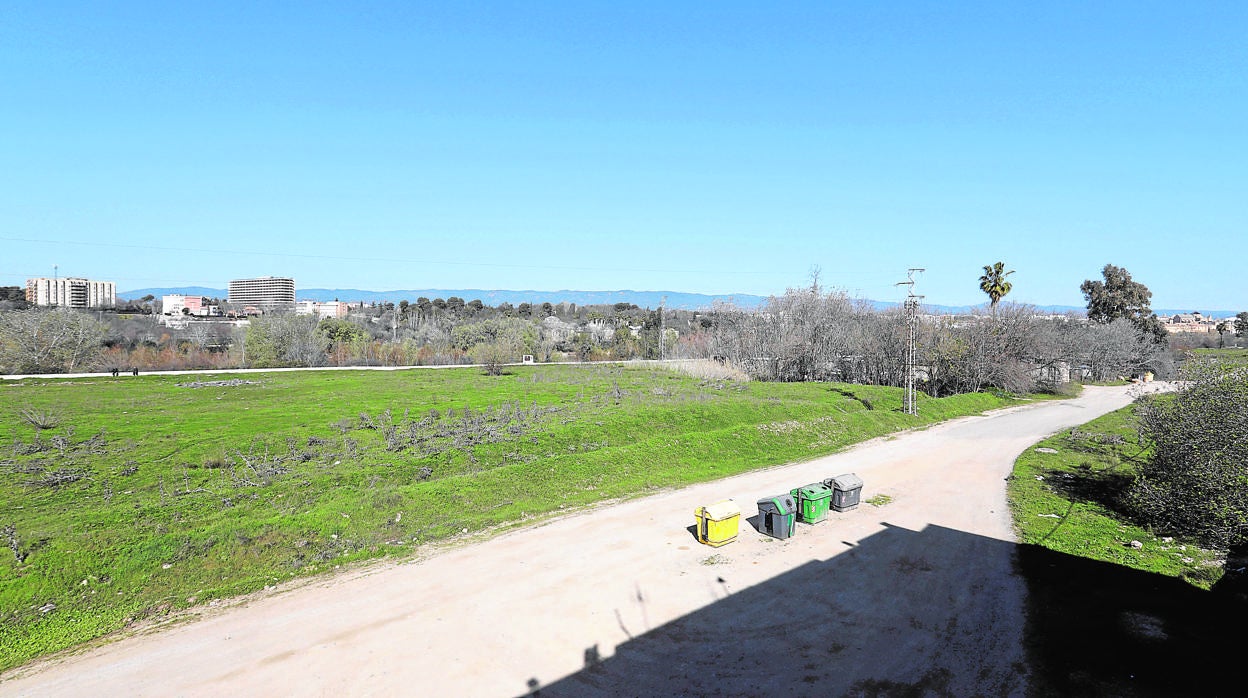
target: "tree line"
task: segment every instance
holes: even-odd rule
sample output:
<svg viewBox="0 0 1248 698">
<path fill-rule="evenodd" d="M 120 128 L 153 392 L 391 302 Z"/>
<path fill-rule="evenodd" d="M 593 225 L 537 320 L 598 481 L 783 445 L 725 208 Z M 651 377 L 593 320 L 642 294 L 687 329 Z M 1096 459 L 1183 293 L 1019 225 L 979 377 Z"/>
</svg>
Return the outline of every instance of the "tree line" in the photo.
<svg viewBox="0 0 1248 698">
<path fill-rule="evenodd" d="M 367 365 L 484 364 L 492 370 L 530 354 L 536 362 L 685 358 L 712 358 L 735 365 L 759 380 L 820 381 L 902 385 L 906 377 L 907 318 L 899 308 L 879 308 L 839 291 L 821 289 L 817 279 L 807 287 L 791 289 L 750 310 L 722 303 L 705 312 L 641 308 L 627 303 L 589 306 L 561 303 L 487 305 L 454 297 L 379 304 L 339 319 L 277 313 L 252 319 L 246 327 L 192 320 L 178 329 L 157 324 L 156 316 L 124 313 L 98 315 L 61 309 L 0 309 L 0 369 L 13 374 L 135 367 L 145 369 Z M 916 327 L 916 386 L 933 396 L 988 390 L 1019 392 L 1058 389 L 1067 380 L 1103 380 L 1147 371 L 1168 376 L 1174 363 L 1164 328 L 1149 306 L 1151 292 L 1122 268 L 1106 264 L 1100 278 L 1080 285 L 1087 302 L 1087 315 L 1048 316 L 1027 305 L 1002 302 L 1014 287 L 1003 261 L 985 266 L 978 285 L 991 301 L 986 309 L 959 316 L 921 316 Z M 1238 329 L 1248 334 L 1247 312 Z"/>
<path fill-rule="evenodd" d="M 555 303 L 488 306 L 481 302 L 453 299 L 379 304 L 344 317 L 318 320 L 315 316 L 279 312 L 256 317 L 244 323 L 187 318 L 173 326 L 161 324 L 159 314 L 90 312 L 59 308 L 0 308 L 0 373 L 45 373 L 136 368 L 153 370 L 344 365 L 428 365 L 481 363 L 496 367 L 530 354 L 537 362 L 648 359 L 678 353 L 677 342 L 694 334 L 701 314 L 690 311 L 644 309 L 629 303 L 595 306 Z"/>
</svg>

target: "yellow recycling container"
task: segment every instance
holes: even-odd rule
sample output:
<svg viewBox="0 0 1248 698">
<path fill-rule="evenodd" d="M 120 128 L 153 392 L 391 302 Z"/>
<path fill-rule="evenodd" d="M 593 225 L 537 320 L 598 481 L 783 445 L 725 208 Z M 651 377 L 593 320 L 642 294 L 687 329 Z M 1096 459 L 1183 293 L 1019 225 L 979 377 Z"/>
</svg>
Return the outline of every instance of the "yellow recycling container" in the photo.
<svg viewBox="0 0 1248 698">
<path fill-rule="evenodd" d="M 707 506 L 695 508 L 697 539 L 701 542 L 714 547 L 718 547 L 734 541 L 737 537 L 741 510 L 733 500 L 729 499 Z"/>
</svg>

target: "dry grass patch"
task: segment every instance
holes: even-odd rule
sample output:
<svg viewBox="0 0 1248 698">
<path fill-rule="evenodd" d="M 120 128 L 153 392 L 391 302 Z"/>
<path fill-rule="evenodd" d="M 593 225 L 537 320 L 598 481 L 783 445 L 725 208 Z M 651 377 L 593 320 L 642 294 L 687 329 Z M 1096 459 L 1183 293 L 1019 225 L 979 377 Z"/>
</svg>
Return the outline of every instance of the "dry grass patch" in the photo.
<svg viewBox="0 0 1248 698">
<path fill-rule="evenodd" d="M 664 365 L 671 370 L 686 374 L 702 380 L 728 380 L 745 382 L 750 380 L 747 373 L 734 365 L 710 359 L 694 359 L 669 362 Z"/>
</svg>

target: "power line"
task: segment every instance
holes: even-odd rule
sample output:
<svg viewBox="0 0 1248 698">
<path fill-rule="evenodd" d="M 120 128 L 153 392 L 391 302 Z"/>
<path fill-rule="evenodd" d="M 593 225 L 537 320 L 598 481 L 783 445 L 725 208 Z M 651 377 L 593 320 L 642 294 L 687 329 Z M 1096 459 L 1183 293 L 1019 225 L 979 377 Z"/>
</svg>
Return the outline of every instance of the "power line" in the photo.
<svg viewBox="0 0 1248 698">
<path fill-rule="evenodd" d="M 296 252 L 271 252 L 251 250 L 235 250 L 126 244 L 120 243 L 44 240 L 9 237 L 0 237 L 4 241 L 42 244 L 71 245 L 170 252 L 261 256 L 339 261 L 383 262 L 394 263 L 465 266 L 470 267 L 506 268 L 576 271 L 587 270 L 683 274 L 688 273 L 706 274 L 715 273 L 750 274 L 767 274 L 778 273 L 770 270 L 676 269 L 608 268 L 597 266 L 570 266 L 466 261 L 439 259 L 420 259 L 389 257 L 361 257 L 312 254 Z"/>
<path fill-rule="evenodd" d="M 781 274 L 786 272 L 774 270 L 746 269 L 678 269 L 587 266 L 546 265 L 486 262 L 438 259 L 420 259 L 389 257 L 362 257 L 335 255 L 312 254 L 300 252 L 274 252 L 251 250 L 231 250 L 220 248 L 198 248 L 88 241 L 37 239 L 4 236 L 0 236 L 0 241 L 69 246 L 95 247 L 152 251 L 219 255 L 262 256 L 284 258 L 313 259 L 344 262 L 348 261 L 438 265 L 473 267 L 573 271 L 628 272 L 679 274 L 723 274 L 756 275 Z M 858 270 L 832 271 L 835 276 L 851 276 L 872 275 L 877 273 Z"/>
</svg>

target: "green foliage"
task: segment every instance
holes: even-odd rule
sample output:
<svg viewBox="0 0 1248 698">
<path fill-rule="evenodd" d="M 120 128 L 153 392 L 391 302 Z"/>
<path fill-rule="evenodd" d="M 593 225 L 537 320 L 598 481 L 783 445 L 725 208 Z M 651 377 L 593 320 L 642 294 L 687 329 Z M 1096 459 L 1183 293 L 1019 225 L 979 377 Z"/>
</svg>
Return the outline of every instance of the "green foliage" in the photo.
<svg viewBox="0 0 1248 698">
<path fill-rule="evenodd" d="M 0 302 L 5 301 L 19 303 L 24 303 L 26 298 L 24 288 L 19 286 L 0 286 Z"/>
<path fill-rule="evenodd" d="M 1131 489 L 1131 502 L 1143 519 L 1157 527 L 1224 548 L 1248 543 L 1248 428 L 1248 370 L 1211 361 L 1195 361 L 1184 368 L 1185 386 L 1174 395 L 1153 396 L 1141 402 L 1141 430 L 1152 450 L 1152 455 L 1140 468 L 1139 477 Z"/>
<path fill-rule="evenodd" d="M 1008 294 L 1012 288 L 1012 284 L 1005 278 L 1015 271 L 1005 271 L 1003 262 L 999 261 L 991 265 L 984 266 L 984 273 L 980 278 L 980 289 L 990 298 L 991 306 L 995 309 L 1001 298 Z"/>
<path fill-rule="evenodd" d="M 0 522 L 10 553 L 0 558 L 0 669 L 208 600 L 253 591 L 291 577 L 320 573 L 345 563 L 384 556 L 404 556 L 432 541 L 526 522 L 614 498 L 629 497 L 828 453 L 888 432 L 1012 404 L 984 394 L 933 400 L 920 395 L 920 417 L 901 414 L 899 389 L 852 385 L 854 399 L 832 391 L 827 384 L 782 384 L 711 380 L 644 366 L 520 366 L 497 378 L 473 369 L 320 372 L 146 377 L 124 381 L 39 379 L 6 384 L 0 396 Z M 51 429 L 38 429 L 20 419 L 21 410 L 57 416 Z"/>
<path fill-rule="evenodd" d="M 1248 349 L 1193 349 L 1190 357 L 1200 360 L 1210 360 L 1215 361 L 1227 369 L 1248 367 Z"/>
<path fill-rule="evenodd" d="M 1087 302 L 1087 313 L 1090 320 L 1097 323 L 1109 323 L 1117 319 L 1126 319 L 1160 343 L 1164 342 L 1167 332 L 1151 309 L 1151 291 L 1143 284 L 1134 280 L 1126 269 L 1108 264 L 1102 269 L 1103 281 L 1085 280 L 1080 287 Z"/>
<path fill-rule="evenodd" d="M 534 322 L 527 320 L 503 316 L 488 319 L 476 323 L 456 325 L 451 332 L 452 345 L 462 350 L 469 350 L 478 345 L 491 344 L 505 348 L 516 355 L 516 361 L 521 353 L 534 353 L 538 342 L 538 332 Z"/>
<path fill-rule="evenodd" d="M 324 337 L 326 342 L 330 345 L 351 345 L 352 343 L 366 341 L 370 338 L 368 333 L 359 325 L 349 320 L 338 318 L 326 318 L 317 325 L 317 332 Z"/>
<path fill-rule="evenodd" d="M 1216 552 L 1200 548 L 1194 540 L 1172 540 L 1154 534 L 1147 526 L 1132 522 L 1125 496 L 1146 454 L 1139 443 L 1135 407 L 1128 407 L 1042 441 L 1017 459 L 1007 489 L 1017 535 L 1022 543 L 1034 544 L 1067 554 L 1181 578 L 1207 589 L 1221 573 Z M 1139 549 L 1131 545 L 1132 540 L 1141 542 Z"/>
</svg>

